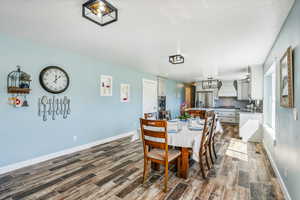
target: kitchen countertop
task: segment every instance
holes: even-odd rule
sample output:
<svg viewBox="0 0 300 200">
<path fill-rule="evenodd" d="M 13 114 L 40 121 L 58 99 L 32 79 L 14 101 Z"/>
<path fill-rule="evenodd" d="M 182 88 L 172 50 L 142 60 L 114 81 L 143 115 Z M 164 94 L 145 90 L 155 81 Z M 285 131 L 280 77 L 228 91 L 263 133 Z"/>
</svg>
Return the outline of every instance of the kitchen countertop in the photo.
<svg viewBox="0 0 300 200">
<path fill-rule="evenodd" d="M 241 113 L 261 113 L 261 114 L 264 112 L 260 111 L 255 111 L 244 109 L 237 108 L 233 107 L 213 107 L 209 108 L 191 108 L 187 109 L 187 111 L 192 110 L 216 110 L 220 109 L 220 110 L 222 109 L 223 111 L 223 109 L 227 111 L 239 111 Z"/>
</svg>

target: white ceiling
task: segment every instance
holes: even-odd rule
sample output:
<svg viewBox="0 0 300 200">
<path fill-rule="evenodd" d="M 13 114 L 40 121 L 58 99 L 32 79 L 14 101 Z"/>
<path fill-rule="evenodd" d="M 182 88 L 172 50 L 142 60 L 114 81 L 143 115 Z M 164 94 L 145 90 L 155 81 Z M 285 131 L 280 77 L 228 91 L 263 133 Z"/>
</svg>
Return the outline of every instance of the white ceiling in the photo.
<svg viewBox="0 0 300 200">
<path fill-rule="evenodd" d="M 243 75 L 247 65 L 258 65 L 263 63 L 289 11 L 295 0 L 177 0 L 110 0 L 119 10 L 119 20 L 115 23 L 101 27 L 81 17 L 81 6 L 84 0 L 1 0 L 0 13 L 0 31 L 45 44 L 52 47 L 62 48 L 98 58 L 106 62 L 134 68 L 143 71 L 177 80 L 188 81 L 198 80 L 210 74 L 221 79 L 230 79 L 237 78 Z M 168 63 L 168 56 L 179 51 L 185 56 L 185 63 L 181 65 L 172 65 Z"/>
</svg>

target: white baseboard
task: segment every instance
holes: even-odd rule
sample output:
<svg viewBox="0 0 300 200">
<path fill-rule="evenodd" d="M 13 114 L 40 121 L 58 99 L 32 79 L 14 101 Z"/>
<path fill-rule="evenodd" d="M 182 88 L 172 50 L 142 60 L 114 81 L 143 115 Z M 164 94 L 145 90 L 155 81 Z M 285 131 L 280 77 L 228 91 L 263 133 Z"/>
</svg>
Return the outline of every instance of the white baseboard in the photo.
<svg viewBox="0 0 300 200">
<path fill-rule="evenodd" d="M 136 131 L 132 131 L 127 133 L 126 133 L 107 138 L 93 142 L 86 144 L 67 149 L 57 152 L 42 156 L 28 160 L 20 162 L 5 166 L 0 168 L 0 174 L 2 174 L 13 171 L 17 169 L 18 169 L 32 165 L 42 162 L 65 155 L 69 154 L 86 149 L 90 148 L 97 145 L 103 144 L 109 142 L 126 137 L 132 136 L 132 135 L 136 134 Z"/>
<path fill-rule="evenodd" d="M 279 171 L 274 160 L 273 159 L 271 154 L 268 149 L 264 143 L 263 141 L 263 145 L 266 151 L 272 167 L 275 172 L 280 184 L 281 188 L 283 191 L 284 196 L 286 200 L 292 200 L 287 189 Z"/>
</svg>

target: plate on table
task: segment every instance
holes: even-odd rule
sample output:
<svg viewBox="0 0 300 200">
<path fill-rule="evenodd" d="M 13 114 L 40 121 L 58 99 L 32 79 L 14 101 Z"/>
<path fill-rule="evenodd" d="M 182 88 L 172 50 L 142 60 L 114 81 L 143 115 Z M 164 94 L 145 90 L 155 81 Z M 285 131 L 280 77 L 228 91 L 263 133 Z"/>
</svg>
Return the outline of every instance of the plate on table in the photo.
<svg viewBox="0 0 300 200">
<path fill-rule="evenodd" d="M 174 133 L 178 133 L 179 131 L 180 130 L 175 131 L 177 130 L 168 130 L 168 133 L 173 134 Z"/>
<path fill-rule="evenodd" d="M 189 130 L 194 131 L 202 131 L 204 129 L 201 127 L 188 127 Z"/>
<path fill-rule="evenodd" d="M 174 119 L 172 120 L 168 120 L 168 122 L 174 123 L 180 121 L 178 119 Z"/>
</svg>

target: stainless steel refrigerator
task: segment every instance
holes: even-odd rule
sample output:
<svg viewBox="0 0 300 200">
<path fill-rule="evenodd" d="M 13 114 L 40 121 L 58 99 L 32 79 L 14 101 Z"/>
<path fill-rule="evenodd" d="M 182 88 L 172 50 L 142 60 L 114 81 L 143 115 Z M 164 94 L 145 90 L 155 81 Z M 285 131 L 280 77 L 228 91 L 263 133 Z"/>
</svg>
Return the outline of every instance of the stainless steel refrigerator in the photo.
<svg viewBox="0 0 300 200">
<path fill-rule="evenodd" d="M 205 108 L 214 107 L 214 92 L 212 91 L 197 91 L 196 94 L 196 100 L 195 98 L 196 103 L 196 107 L 199 108 Z"/>
</svg>

